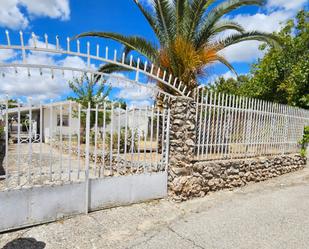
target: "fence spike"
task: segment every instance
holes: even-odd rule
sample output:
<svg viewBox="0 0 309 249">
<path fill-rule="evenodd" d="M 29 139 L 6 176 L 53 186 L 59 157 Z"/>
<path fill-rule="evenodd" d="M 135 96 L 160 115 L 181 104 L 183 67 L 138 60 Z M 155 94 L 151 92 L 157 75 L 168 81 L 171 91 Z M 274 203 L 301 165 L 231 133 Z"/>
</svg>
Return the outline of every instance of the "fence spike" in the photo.
<svg viewBox="0 0 309 249">
<path fill-rule="evenodd" d="M 90 64 L 90 42 L 87 42 L 87 65 L 89 68 Z"/>
<path fill-rule="evenodd" d="M 105 59 L 108 60 L 108 47 L 106 45 L 105 52 Z"/>
<path fill-rule="evenodd" d="M 70 52 L 70 39 L 71 38 L 67 37 L 67 52 Z"/>
<path fill-rule="evenodd" d="M 25 64 L 26 56 L 24 45 L 23 32 L 21 31 L 19 32 L 20 36 L 20 40 L 22 49 L 22 55 L 23 61 Z"/>
<path fill-rule="evenodd" d="M 174 80 L 173 86 L 175 87 L 178 80 L 177 76 Z"/>
<path fill-rule="evenodd" d="M 77 53 L 80 53 L 80 42 L 77 38 L 76 45 L 77 43 Z"/>
<path fill-rule="evenodd" d="M 137 59 L 137 64 L 136 69 L 137 67 L 136 76 L 135 80 L 138 81 L 139 80 L 139 76 L 140 64 L 140 58 Z"/>
<path fill-rule="evenodd" d="M 123 52 L 122 55 L 122 64 L 125 64 L 125 52 Z"/>
<path fill-rule="evenodd" d="M 56 50 L 59 50 L 59 37 L 60 36 L 56 35 Z"/>
<path fill-rule="evenodd" d="M 45 40 L 45 45 L 47 49 L 48 47 L 48 35 L 46 33 L 44 36 Z"/>
<path fill-rule="evenodd" d="M 145 73 L 147 70 L 148 61 L 145 61 L 144 68 Z"/>
<path fill-rule="evenodd" d="M 117 59 L 117 50 L 115 48 L 114 53 L 114 61 L 118 60 Z"/>
<path fill-rule="evenodd" d="M 168 84 L 171 84 L 172 78 L 172 74 L 169 75 Z"/>
<path fill-rule="evenodd" d="M 133 60 L 133 56 L 131 54 L 130 59 L 130 66 L 132 67 Z"/>
<path fill-rule="evenodd" d="M 5 31 L 6 35 L 7 41 L 8 46 L 12 46 L 11 45 L 9 34 L 9 31 L 7 30 Z"/>
<path fill-rule="evenodd" d="M 177 88 L 179 90 L 180 90 L 182 85 L 182 80 Z"/>
<path fill-rule="evenodd" d="M 166 69 L 163 74 L 163 79 L 165 82 L 166 74 L 167 74 Z"/>
<path fill-rule="evenodd" d="M 153 65 L 152 63 L 151 68 L 150 74 L 153 75 L 154 67 L 154 63 Z"/>
<path fill-rule="evenodd" d="M 158 67 L 157 74 L 158 79 L 160 75 L 160 67 Z"/>
<path fill-rule="evenodd" d="M 36 36 L 34 32 L 31 33 L 31 34 L 34 46 L 35 49 L 37 46 L 36 40 Z"/>
<path fill-rule="evenodd" d="M 98 43 L 96 46 L 96 57 L 99 57 L 99 53 L 100 47 Z"/>
</svg>

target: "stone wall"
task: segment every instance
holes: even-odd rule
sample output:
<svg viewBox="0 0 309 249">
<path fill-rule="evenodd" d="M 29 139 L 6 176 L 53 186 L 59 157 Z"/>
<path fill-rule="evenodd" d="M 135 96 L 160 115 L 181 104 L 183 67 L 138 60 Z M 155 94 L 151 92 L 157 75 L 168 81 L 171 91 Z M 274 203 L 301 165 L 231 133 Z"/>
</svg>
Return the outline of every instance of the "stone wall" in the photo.
<svg viewBox="0 0 309 249">
<path fill-rule="evenodd" d="M 195 126 L 195 117 L 196 109 L 195 103 L 193 100 L 181 98 L 176 98 L 171 101 L 170 112 L 170 146 L 169 157 L 169 181 L 172 182 L 176 178 L 183 176 L 187 176 L 192 174 L 193 163 L 192 162 L 194 158 L 195 142 L 196 135 Z"/>
<path fill-rule="evenodd" d="M 196 197 L 201 197 L 212 191 L 217 191 L 223 189 L 243 186 L 251 182 L 258 182 L 301 169 L 306 165 L 306 159 L 297 154 L 293 154 L 289 155 L 284 155 L 269 157 L 265 157 L 246 159 L 223 160 L 219 161 L 211 161 L 197 162 L 193 164 L 191 175 L 186 175 L 175 177 L 169 182 L 169 193 L 172 198 L 176 200 L 181 201 Z"/>
</svg>

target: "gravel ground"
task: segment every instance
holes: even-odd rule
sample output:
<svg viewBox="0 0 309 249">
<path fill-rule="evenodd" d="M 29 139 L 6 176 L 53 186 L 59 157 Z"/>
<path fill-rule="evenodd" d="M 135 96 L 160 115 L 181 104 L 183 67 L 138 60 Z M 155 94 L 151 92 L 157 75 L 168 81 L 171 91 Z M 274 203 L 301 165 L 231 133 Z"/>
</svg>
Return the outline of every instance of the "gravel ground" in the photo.
<svg viewBox="0 0 309 249">
<path fill-rule="evenodd" d="M 88 215 L 80 215 L 69 219 L 3 234 L 0 234 L 0 248 L 10 248 L 19 249 L 23 248 L 38 249 L 45 248 L 52 249 L 75 248 L 85 249 L 94 248 L 183 248 L 187 249 L 194 248 L 275 248 L 290 248 L 307 249 L 309 244 L 309 166 L 303 170 L 286 175 L 268 181 L 250 185 L 231 191 L 227 190 L 211 194 L 203 198 L 193 200 L 182 203 L 174 203 L 167 200 L 156 201 L 94 212 Z"/>
</svg>

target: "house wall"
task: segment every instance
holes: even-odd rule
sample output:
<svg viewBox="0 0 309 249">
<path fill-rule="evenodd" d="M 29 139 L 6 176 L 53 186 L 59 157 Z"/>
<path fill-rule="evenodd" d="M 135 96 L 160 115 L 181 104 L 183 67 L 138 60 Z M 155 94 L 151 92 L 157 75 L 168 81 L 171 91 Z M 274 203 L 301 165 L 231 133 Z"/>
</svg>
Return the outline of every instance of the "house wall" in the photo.
<svg viewBox="0 0 309 249">
<path fill-rule="evenodd" d="M 52 113 L 52 123 L 50 123 L 50 114 L 51 110 L 48 108 L 43 110 L 43 117 L 44 115 L 43 122 L 43 137 L 45 142 L 48 143 L 50 139 L 50 137 L 54 137 L 59 136 L 60 132 L 60 126 L 57 126 L 57 115 L 60 115 L 60 111 L 59 108 L 53 108 Z M 75 135 L 79 133 L 79 119 L 73 116 L 70 122 L 68 127 L 64 126 L 62 128 L 62 134 L 64 138 L 70 135 L 70 131 L 72 135 Z M 62 112 L 63 115 L 68 115 L 69 113 L 67 109 L 64 109 Z"/>
<path fill-rule="evenodd" d="M 129 129 L 138 129 L 144 134 L 149 131 L 148 130 L 148 126 L 150 121 L 149 117 L 151 113 L 150 112 L 145 110 L 141 110 L 140 114 L 138 110 L 133 113 L 132 111 L 128 111 L 128 125 Z M 111 123 L 113 123 L 113 131 L 117 133 L 119 125 L 120 123 L 120 128 L 125 127 L 126 121 L 126 114 L 123 110 L 120 114 L 120 118 L 117 110 L 116 109 L 113 116 L 111 122 L 106 127 L 107 131 L 110 132 L 111 127 Z"/>
</svg>

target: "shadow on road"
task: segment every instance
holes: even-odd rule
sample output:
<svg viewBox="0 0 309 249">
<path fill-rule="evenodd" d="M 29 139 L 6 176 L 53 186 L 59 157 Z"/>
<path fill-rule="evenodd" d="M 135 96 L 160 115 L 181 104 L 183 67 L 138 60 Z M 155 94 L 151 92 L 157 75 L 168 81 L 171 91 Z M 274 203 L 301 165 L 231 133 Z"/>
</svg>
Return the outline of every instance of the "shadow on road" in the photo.
<svg viewBox="0 0 309 249">
<path fill-rule="evenodd" d="M 45 243 L 41 241 L 37 241 L 36 239 L 32 238 L 17 238 L 19 239 L 15 239 L 6 244 L 2 249 L 41 249 L 45 248 L 46 244 Z"/>
</svg>

